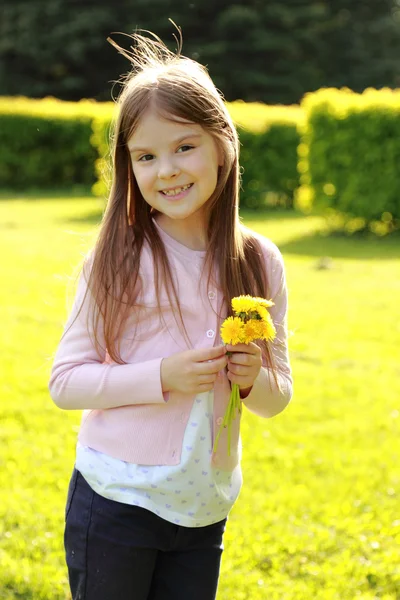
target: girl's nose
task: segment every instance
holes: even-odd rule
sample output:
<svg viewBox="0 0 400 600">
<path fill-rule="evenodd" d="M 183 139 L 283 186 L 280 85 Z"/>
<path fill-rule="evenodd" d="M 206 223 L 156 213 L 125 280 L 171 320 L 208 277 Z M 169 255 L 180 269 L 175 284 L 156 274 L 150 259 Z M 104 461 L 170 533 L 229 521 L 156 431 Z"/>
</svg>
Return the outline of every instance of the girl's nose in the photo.
<svg viewBox="0 0 400 600">
<path fill-rule="evenodd" d="M 179 172 L 179 168 L 178 167 L 174 162 L 174 161 L 170 159 L 165 159 L 167 160 L 160 161 L 158 175 L 160 179 L 169 179 L 176 176 Z"/>
</svg>

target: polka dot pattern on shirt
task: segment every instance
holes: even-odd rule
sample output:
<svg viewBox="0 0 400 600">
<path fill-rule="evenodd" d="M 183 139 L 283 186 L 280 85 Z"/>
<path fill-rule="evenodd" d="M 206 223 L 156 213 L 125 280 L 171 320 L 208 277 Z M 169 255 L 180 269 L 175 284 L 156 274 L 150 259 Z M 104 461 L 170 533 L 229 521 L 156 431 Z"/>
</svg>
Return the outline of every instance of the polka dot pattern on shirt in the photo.
<svg viewBox="0 0 400 600">
<path fill-rule="evenodd" d="M 195 398 L 183 440 L 181 464 L 172 466 L 151 466 L 131 464 L 108 456 L 91 448 L 77 444 L 76 466 L 91 487 L 99 494 L 112 500 L 146 508 L 167 520 L 183 526 L 194 527 L 206 526 L 224 519 L 230 511 L 240 492 L 242 479 L 240 463 L 232 472 L 213 467 L 210 463 L 212 446 L 213 391 L 200 394 Z"/>
</svg>

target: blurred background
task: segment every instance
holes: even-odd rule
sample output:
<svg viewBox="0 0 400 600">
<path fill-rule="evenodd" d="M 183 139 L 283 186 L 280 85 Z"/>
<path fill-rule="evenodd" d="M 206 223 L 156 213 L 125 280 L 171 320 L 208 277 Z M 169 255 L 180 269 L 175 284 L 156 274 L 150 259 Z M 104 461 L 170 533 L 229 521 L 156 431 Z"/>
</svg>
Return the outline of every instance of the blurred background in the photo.
<svg viewBox="0 0 400 600">
<path fill-rule="evenodd" d="M 0 40 L 0 90 L 2 95 L 22 95 L 38 98 L 49 96 L 76 101 L 82 98 L 94 98 L 99 101 L 110 100 L 110 82 L 127 69 L 127 62 L 105 41 L 112 31 L 129 33 L 138 28 L 153 31 L 174 48 L 170 18 L 183 28 L 184 54 L 208 66 L 213 79 L 229 101 L 240 99 L 275 104 L 298 104 L 305 93 L 324 87 L 348 87 L 360 93 L 367 87 L 397 87 L 400 83 L 400 65 L 398 60 L 400 48 L 400 15 L 398 3 L 393 0 L 273 1 L 258 0 L 234 1 L 196 0 L 185 2 L 178 0 L 95 0 L 30 0 L 3 0 L 1 9 Z M 122 46 L 128 43 L 121 35 L 113 36 Z"/>
<path fill-rule="evenodd" d="M 240 209 L 243 223 L 276 242 L 284 257 L 289 291 L 289 345 L 295 384 L 294 398 L 288 408 L 274 419 L 263 420 L 245 411 L 242 423 L 244 488 L 228 520 L 218 600 L 399 600 L 400 486 L 400 380 L 399 359 L 400 333 L 400 0 L 246 0 L 240 1 L 106 0 L 2 0 L 0 11 L 0 348 L 0 600 L 70 600 L 63 548 L 64 509 L 80 418 L 80 411 L 61 411 L 51 401 L 47 387 L 52 359 L 73 298 L 76 269 L 95 240 L 106 202 L 110 181 L 109 134 L 120 86 L 116 81 L 129 70 L 129 63 L 106 40 L 108 36 L 129 51 L 129 34 L 140 28 L 154 32 L 174 51 L 176 31 L 169 18 L 183 29 L 183 53 L 205 65 L 223 95 L 240 134 L 242 179 Z"/>
</svg>

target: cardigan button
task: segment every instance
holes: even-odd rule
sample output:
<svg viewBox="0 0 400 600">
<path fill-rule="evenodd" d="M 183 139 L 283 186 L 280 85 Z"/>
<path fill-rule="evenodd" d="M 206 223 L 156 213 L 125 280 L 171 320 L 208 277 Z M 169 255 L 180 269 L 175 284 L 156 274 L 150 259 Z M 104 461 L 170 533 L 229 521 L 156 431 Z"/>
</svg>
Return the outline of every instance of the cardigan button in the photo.
<svg viewBox="0 0 400 600">
<path fill-rule="evenodd" d="M 223 418 L 222 417 L 218 417 L 216 421 L 216 423 L 219 427 L 222 424 L 223 420 Z"/>
<path fill-rule="evenodd" d="M 216 295 L 214 291 L 209 291 L 208 294 L 209 299 L 213 300 L 214 298 L 215 300 Z"/>
<path fill-rule="evenodd" d="M 215 334 L 215 331 L 211 329 L 207 331 L 207 337 L 209 338 L 213 338 Z"/>
</svg>

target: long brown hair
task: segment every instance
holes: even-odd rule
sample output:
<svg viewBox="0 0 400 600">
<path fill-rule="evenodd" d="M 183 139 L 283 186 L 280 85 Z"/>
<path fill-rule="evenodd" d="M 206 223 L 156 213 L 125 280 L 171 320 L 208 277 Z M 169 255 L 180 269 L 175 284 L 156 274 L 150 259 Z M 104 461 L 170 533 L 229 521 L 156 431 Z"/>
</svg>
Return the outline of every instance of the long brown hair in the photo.
<svg viewBox="0 0 400 600">
<path fill-rule="evenodd" d="M 159 309 L 160 286 L 164 285 L 170 301 L 180 318 L 180 324 L 184 326 L 179 300 L 174 284 L 167 255 L 163 243 L 153 222 L 154 211 L 141 195 L 134 176 L 127 144 L 144 112 L 151 106 L 162 116 L 171 120 L 178 119 L 201 125 L 215 140 L 223 156 L 223 164 L 220 168 L 216 189 L 207 203 L 208 211 L 207 249 L 204 267 L 210 280 L 213 267 L 219 275 L 219 285 L 228 308 L 233 297 L 244 294 L 269 298 L 269 293 L 261 247 L 252 233 L 241 224 L 239 217 L 239 145 L 237 132 L 222 97 L 215 87 L 205 68 L 196 62 L 180 55 L 180 47 L 175 55 L 153 33 L 151 38 L 136 33 L 131 36 L 134 43 L 133 52 L 128 52 L 109 40 L 132 64 L 132 71 L 124 78 L 122 91 L 118 99 L 119 113 L 113 128 L 111 145 L 113 162 L 112 186 L 94 250 L 88 285 L 93 299 L 93 328 L 96 347 L 100 348 L 97 332 L 101 320 L 107 352 L 113 361 L 122 364 L 119 341 L 129 313 L 136 305 L 140 283 L 139 268 L 143 244 L 147 241 L 152 251 L 155 273 L 155 283 Z M 265 362 L 275 373 L 272 354 L 268 344 L 262 343 Z"/>
</svg>

